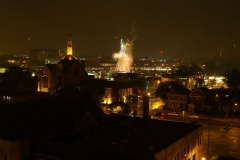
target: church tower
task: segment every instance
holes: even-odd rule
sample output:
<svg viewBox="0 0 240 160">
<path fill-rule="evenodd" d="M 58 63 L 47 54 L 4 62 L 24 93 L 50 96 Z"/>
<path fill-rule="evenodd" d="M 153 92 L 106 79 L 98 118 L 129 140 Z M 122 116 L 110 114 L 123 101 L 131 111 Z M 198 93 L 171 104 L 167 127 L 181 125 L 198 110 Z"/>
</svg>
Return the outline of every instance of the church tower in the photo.
<svg viewBox="0 0 240 160">
<path fill-rule="evenodd" d="M 69 32 L 67 43 L 67 51 L 66 55 L 62 58 L 61 57 L 60 63 L 79 63 L 78 59 L 73 55 L 72 42 L 71 34 Z"/>
<path fill-rule="evenodd" d="M 84 59 L 79 61 L 73 54 L 72 49 L 72 42 L 71 35 L 69 32 L 67 43 L 67 48 L 66 53 L 60 60 L 59 64 L 46 64 L 42 70 L 39 76 L 40 77 L 39 84 L 39 90 L 51 93 L 51 94 L 57 91 L 57 90 L 65 88 L 69 86 L 81 86 L 82 80 L 88 78 L 88 75 L 85 69 L 85 63 Z"/>
<path fill-rule="evenodd" d="M 70 32 L 68 36 L 67 47 L 67 55 L 73 55 L 72 50 L 72 40 Z"/>
</svg>

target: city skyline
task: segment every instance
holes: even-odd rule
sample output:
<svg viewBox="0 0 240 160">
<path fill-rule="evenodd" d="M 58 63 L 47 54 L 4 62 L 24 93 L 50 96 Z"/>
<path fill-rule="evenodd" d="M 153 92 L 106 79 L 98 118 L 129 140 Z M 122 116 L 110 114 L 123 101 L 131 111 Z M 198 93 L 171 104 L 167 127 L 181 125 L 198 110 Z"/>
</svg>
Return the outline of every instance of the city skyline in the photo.
<svg viewBox="0 0 240 160">
<path fill-rule="evenodd" d="M 186 0 L 179 1 L 177 0 L 145 0 L 140 2 L 135 0 L 125 1 L 115 1 L 111 3 L 106 0 L 99 2 L 95 0 L 91 1 L 79 1 L 73 0 L 69 1 L 43 0 L 22 0 L 24 1 L 14 0 L 10 1 L 4 0 L 0 7 L 1 12 L 0 17 L 3 23 L 0 27 L 1 32 L 0 45 L 0 54 L 28 54 L 31 49 L 60 49 L 66 52 L 67 38 L 69 32 L 71 32 L 73 41 L 73 51 L 75 55 L 89 56 L 93 55 L 102 56 L 110 56 L 114 53 L 119 51 L 121 39 L 127 40 L 131 38 L 130 32 L 134 26 L 137 37 L 133 45 L 133 57 L 147 56 L 152 57 L 161 57 L 161 54 L 168 57 L 218 57 L 216 56 L 240 58 L 238 55 L 239 49 L 240 23 L 237 18 L 240 13 L 238 9 L 239 2 L 236 0 L 210 0 L 212 1 L 204 0 L 200 1 Z"/>
</svg>

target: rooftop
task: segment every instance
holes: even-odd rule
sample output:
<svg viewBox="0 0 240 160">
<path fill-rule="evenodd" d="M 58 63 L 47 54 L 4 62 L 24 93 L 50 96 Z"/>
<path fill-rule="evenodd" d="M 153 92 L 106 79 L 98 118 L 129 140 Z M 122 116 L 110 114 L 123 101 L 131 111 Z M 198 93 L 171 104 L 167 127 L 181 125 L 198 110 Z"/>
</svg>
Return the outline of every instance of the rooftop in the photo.
<svg viewBox="0 0 240 160">
<path fill-rule="evenodd" d="M 79 61 L 75 56 L 71 55 L 65 55 L 60 61 L 60 63 L 79 63 Z"/>
<path fill-rule="evenodd" d="M 90 97 L 80 94 L 70 94 L 56 97 L 50 96 L 44 99 L 38 100 L 27 101 L 15 103 L 2 104 L 0 107 L 1 112 L 0 115 L 0 139 L 11 140 L 30 138 L 41 136 L 59 131 L 70 130 L 74 129 L 74 124 L 78 119 L 83 118 L 87 111 L 94 117 L 103 114 L 102 110 L 92 101 Z"/>
<path fill-rule="evenodd" d="M 199 125 L 195 125 L 190 123 L 186 123 L 170 121 L 151 119 L 150 121 L 137 117 L 134 118 L 126 116 L 120 116 L 115 118 L 112 129 L 107 132 L 105 132 L 96 138 L 96 143 L 104 145 L 104 148 L 111 150 L 118 148 L 120 148 L 126 152 L 130 153 L 136 150 L 141 151 L 144 153 L 149 153 L 149 149 L 151 146 L 152 150 L 150 150 L 154 153 L 165 148 L 179 139 L 180 139 L 201 126 Z"/>
<path fill-rule="evenodd" d="M 73 149 L 71 149 L 71 156 L 75 155 L 77 157 L 83 159 L 113 159 L 129 159 L 133 160 L 146 159 L 154 159 L 154 155 L 158 152 L 167 147 L 188 134 L 202 126 L 199 125 L 187 123 L 168 121 L 159 120 L 151 119 L 150 121 L 140 118 L 124 116 L 114 115 L 105 115 L 99 119 L 101 123 L 97 126 L 95 131 L 85 136 L 77 137 L 67 137 L 59 139 L 55 142 L 51 142 L 47 147 L 38 147 L 35 151 L 42 154 L 60 158 L 66 156 L 61 154 L 63 150 L 64 152 L 71 147 L 75 147 L 76 152 L 72 153 Z M 57 147 L 59 151 L 54 151 Z M 54 152 L 49 152 L 53 149 Z M 54 146 L 58 144 L 58 147 Z"/>
</svg>

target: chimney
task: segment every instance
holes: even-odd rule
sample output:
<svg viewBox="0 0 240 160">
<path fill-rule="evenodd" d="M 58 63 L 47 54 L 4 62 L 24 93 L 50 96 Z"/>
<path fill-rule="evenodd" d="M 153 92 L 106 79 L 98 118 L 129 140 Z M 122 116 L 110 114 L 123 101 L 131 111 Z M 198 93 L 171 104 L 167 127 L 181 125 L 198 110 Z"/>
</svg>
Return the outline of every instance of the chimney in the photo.
<svg viewBox="0 0 240 160">
<path fill-rule="evenodd" d="M 142 101 L 143 108 L 142 106 L 143 110 L 143 117 L 141 118 L 148 120 L 150 120 L 151 116 L 149 114 L 149 97 L 144 95 L 143 98 L 143 103 Z"/>
</svg>

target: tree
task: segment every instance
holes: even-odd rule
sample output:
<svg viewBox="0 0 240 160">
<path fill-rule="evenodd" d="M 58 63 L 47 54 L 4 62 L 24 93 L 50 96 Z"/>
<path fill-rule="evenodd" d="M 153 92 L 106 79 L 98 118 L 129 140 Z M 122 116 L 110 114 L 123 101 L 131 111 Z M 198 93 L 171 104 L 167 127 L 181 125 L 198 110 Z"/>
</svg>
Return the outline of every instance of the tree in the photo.
<svg viewBox="0 0 240 160">
<path fill-rule="evenodd" d="M 114 102 L 110 104 L 109 103 L 108 109 L 110 114 L 116 114 L 125 115 L 129 115 L 131 111 L 130 108 L 130 107 L 127 103 L 121 102 Z"/>
<path fill-rule="evenodd" d="M 223 93 L 223 95 L 219 94 L 218 103 L 218 113 L 221 113 L 225 115 L 224 117 L 228 117 L 230 114 L 237 113 L 239 114 L 240 108 L 240 90 L 232 90 L 230 94 L 227 96 L 226 97 Z M 222 89 L 220 90 L 225 90 L 223 89 Z"/>
<path fill-rule="evenodd" d="M 195 63 L 191 63 L 191 65 L 189 67 L 189 73 L 200 73 L 198 72 L 202 73 L 203 71 L 201 67 L 200 67 Z"/>
<path fill-rule="evenodd" d="M 224 81 L 227 85 L 229 88 L 238 89 L 240 85 L 240 73 L 238 69 L 234 68 L 233 67 L 230 71 L 228 70 L 222 75 L 225 77 Z"/>
</svg>

